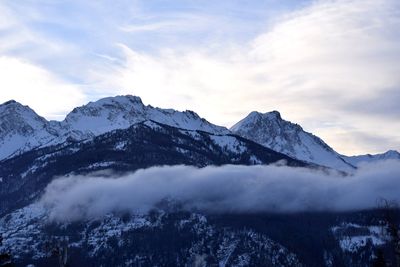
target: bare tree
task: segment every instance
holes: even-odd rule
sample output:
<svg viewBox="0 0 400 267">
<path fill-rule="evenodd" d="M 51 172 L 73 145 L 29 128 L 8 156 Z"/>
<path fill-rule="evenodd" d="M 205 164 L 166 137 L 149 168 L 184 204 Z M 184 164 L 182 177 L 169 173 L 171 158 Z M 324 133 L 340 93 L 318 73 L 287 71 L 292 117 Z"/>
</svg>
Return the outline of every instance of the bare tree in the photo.
<svg viewBox="0 0 400 267">
<path fill-rule="evenodd" d="M 67 237 L 56 237 L 58 238 L 54 238 L 49 242 L 47 242 L 46 246 L 46 250 L 49 252 L 51 257 L 57 257 L 58 259 L 59 267 L 67 267 L 68 259 L 68 241 L 69 241 Z"/>
<path fill-rule="evenodd" d="M 396 215 L 400 210 L 398 203 L 394 202 L 390 202 L 385 199 L 380 199 L 380 208 L 384 213 L 384 226 L 387 234 L 390 240 L 391 247 L 392 247 L 395 259 L 393 266 L 400 267 L 400 233 L 398 224 L 396 219 Z"/>
<path fill-rule="evenodd" d="M 11 254 L 8 252 L 6 252 L 0 251 L 0 267 L 11 267 L 13 266 Z M 3 240 L 3 238 L 0 234 L 0 248 L 1 248 Z"/>
</svg>

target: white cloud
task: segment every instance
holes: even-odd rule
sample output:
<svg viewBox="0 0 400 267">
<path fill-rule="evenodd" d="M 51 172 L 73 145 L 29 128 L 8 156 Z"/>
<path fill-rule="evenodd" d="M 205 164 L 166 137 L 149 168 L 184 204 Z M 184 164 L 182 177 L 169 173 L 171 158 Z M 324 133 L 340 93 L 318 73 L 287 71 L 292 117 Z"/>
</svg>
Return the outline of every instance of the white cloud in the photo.
<svg viewBox="0 0 400 267">
<path fill-rule="evenodd" d="M 103 86 L 109 88 L 121 88 L 120 92 L 132 93 L 142 96 L 146 102 L 165 107 L 176 107 L 180 109 L 193 109 L 213 122 L 229 126 L 240 119 L 252 110 L 267 111 L 276 109 L 281 111 L 284 117 L 304 125 L 306 129 L 314 132 L 322 137 L 341 153 L 354 153 L 377 152 L 391 148 L 399 148 L 400 138 L 396 133 L 400 127 L 400 123 L 392 113 L 398 110 L 389 110 L 385 113 L 376 114 L 376 104 L 374 109 L 365 108 L 357 110 L 360 100 L 373 100 L 379 97 L 383 105 L 399 95 L 386 94 L 388 89 L 400 88 L 400 71 L 400 3 L 394 0 L 376 1 L 370 0 L 339 1 L 318 1 L 310 6 L 289 14 L 277 21 L 273 27 L 250 42 L 242 45 L 234 44 L 211 45 L 203 48 L 179 46 L 175 48 L 161 49 L 157 55 L 138 52 L 123 45 L 123 49 L 127 63 L 108 75 L 99 74 L 102 78 Z M 373 133 L 381 142 L 372 144 L 359 139 L 355 144 L 353 134 L 358 132 Z M 338 140 L 338 133 L 346 140 L 353 140 L 350 142 Z"/>
<path fill-rule="evenodd" d="M 78 86 L 64 82 L 53 75 L 44 69 L 22 60 L 15 58 L 0 56 L 0 68 L 1 72 L 0 79 L 0 85 L 1 91 L 0 98 L 0 102 L 4 102 L 11 99 L 15 99 L 23 104 L 27 104 L 36 111 L 39 115 L 54 119 L 63 119 L 63 115 L 74 107 L 82 103 L 85 98 Z"/>
<path fill-rule="evenodd" d="M 276 213 L 311 211 L 350 211 L 376 208 L 380 199 L 385 199 L 389 201 L 400 201 L 398 190 L 400 183 L 398 176 L 400 172 L 400 163 L 395 161 L 389 161 L 363 166 L 352 176 L 344 177 L 336 173 L 325 173 L 320 171 L 303 168 L 296 168 L 281 166 L 236 166 L 230 165 L 219 167 L 207 167 L 199 169 L 194 167 L 183 166 L 163 167 L 155 167 L 138 171 L 120 178 L 105 178 L 86 176 L 73 176 L 54 180 L 46 189 L 40 203 L 48 208 L 52 219 L 63 221 L 84 219 L 100 217 L 112 212 L 124 212 L 145 213 L 165 199 L 171 199 L 180 202 L 186 210 L 198 209 L 206 212 L 227 213 L 271 212 Z"/>
<path fill-rule="evenodd" d="M 267 6 L 279 9 L 274 1 L 242 7 L 229 1 L 201 6 L 191 2 L 178 9 L 173 4 L 163 7 L 141 2 L 122 1 L 113 7 L 102 1 L 97 3 L 74 1 L 69 3 L 45 1 L 41 5 L 31 2 L 23 4 L 6 1 L 0 3 L 0 55 L 26 60 L 46 72 L 56 80 L 55 75 L 84 84 L 80 89 L 91 100 L 104 96 L 131 93 L 141 96 L 145 102 L 157 106 L 193 110 L 214 123 L 230 126 L 253 110 L 265 111 L 280 110 L 284 118 L 297 122 L 321 137 L 341 153 L 354 154 L 380 152 L 389 149 L 400 149 L 399 122 L 399 109 L 391 108 L 400 95 L 393 92 L 400 87 L 400 2 L 396 0 L 326 0 L 313 2 L 307 6 L 295 4 L 303 8 L 274 19 L 274 24 L 269 25 L 275 11 L 265 11 Z M 40 106 L 43 115 L 60 113 L 58 100 L 56 105 Z M 18 98 L 4 86 L 0 97 Z M 263 24 L 267 25 L 262 33 L 258 31 Z M 39 107 L 27 99 L 32 107 Z"/>
</svg>

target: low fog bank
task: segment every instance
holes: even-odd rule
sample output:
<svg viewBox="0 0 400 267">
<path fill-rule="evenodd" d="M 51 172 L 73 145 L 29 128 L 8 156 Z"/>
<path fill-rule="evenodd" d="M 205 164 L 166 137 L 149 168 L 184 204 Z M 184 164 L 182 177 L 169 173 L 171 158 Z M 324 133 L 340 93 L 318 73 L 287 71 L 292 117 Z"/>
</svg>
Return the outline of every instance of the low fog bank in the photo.
<svg viewBox="0 0 400 267">
<path fill-rule="evenodd" d="M 400 201 L 400 161 L 386 161 L 380 163 L 364 165 L 353 175 L 344 177 L 336 173 L 330 173 L 304 168 L 296 168 L 284 166 L 238 166 L 228 165 L 220 167 L 207 167 L 199 169 L 194 167 L 184 166 L 155 167 L 138 171 L 118 178 L 109 178 L 89 176 L 73 176 L 54 180 L 46 189 L 40 203 L 50 209 L 51 218 L 57 220 L 75 220 L 99 217 L 111 212 L 125 212 L 146 213 L 162 200 L 168 198 L 175 199 L 183 203 L 185 209 L 196 209 L 207 212 L 220 213 L 230 212 L 237 213 L 260 212 L 291 212 L 314 211 L 346 211 L 376 208 L 378 200 L 382 198 L 392 201 Z"/>
</svg>

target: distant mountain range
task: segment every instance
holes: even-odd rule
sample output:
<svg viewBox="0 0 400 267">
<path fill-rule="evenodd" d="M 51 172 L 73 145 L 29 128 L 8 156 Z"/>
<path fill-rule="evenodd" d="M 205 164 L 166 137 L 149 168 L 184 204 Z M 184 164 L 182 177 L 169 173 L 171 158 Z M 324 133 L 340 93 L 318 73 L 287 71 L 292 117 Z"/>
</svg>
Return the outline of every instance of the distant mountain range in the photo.
<svg viewBox="0 0 400 267">
<path fill-rule="evenodd" d="M 162 109 L 144 105 L 139 97 L 131 96 L 118 96 L 116 97 L 105 98 L 74 109 L 63 121 L 48 121 L 34 112 L 30 107 L 24 106 L 17 102 L 11 101 L 6 102 L 0 106 L 0 160 L 28 151 L 32 149 L 52 145 L 74 140 L 76 141 L 85 140 L 116 129 L 125 129 L 136 123 L 147 120 L 151 120 L 175 127 L 193 130 L 201 130 L 218 134 L 228 134 L 230 133 L 226 128 L 214 125 L 201 118 L 195 113 L 191 111 L 180 112 L 170 109 Z"/>
<path fill-rule="evenodd" d="M 395 151 L 389 151 L 383 154 L 354 156 L 350 157 L 341 155 L 335 151 L 321 139 L 314 135 L 305 131 L 298 125 L 282 119 L 278 111 L 273 111 L 268 113 L 252 112 L 245 118 L 237 123 L 229 130 L 224 127 L 215 125 L 200 117 L 194 111 L 186 111 L 182 112 L 171 109 L 163 109 L 144 105 L 139 97 L 129 95 L 104 98 L 77 108 L 70 112 L 63 121 L 48 121 L 37 114 L 30 108 L 12 100 L 0 105 L 0 160 L 10 158 L 31 150 L 73 141 L 89 140 L 94 137 L 118 129 L 126 129 L 137 123 L 149 120 L 173 127 L 190 130 L 197 130 L 215 134 L 227 135 L 232 134 L 238 135 L 293 158 L 303 161 L 344 171 L 352 171 L 360 162 L 399 158 L 399 153 Z"/>
</svg>

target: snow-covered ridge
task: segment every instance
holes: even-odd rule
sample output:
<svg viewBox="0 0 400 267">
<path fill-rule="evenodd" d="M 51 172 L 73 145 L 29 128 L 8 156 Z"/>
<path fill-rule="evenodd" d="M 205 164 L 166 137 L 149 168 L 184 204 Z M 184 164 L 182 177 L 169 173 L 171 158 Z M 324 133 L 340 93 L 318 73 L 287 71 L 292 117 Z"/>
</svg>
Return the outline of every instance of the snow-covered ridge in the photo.
<svg viewBox="0 0 400 267">
<path fill-rule="evenodd" d="M 50 142 L 59 136 L 59 132 L 58 125 L 49 122 L 37 114 L 27 106 L 24 106 L 15 101 L 8 101 L 1 105 L 0 106 L 0 160 L 7 157 L 32 149 L 38 146 L 44 145 Z"/>
<path fill-rule="evenodd" d="M 145 121 L 153 121 L 182 129 L 203 131 L 222 135 L 234 133 L 263 145 L 271 149 L 300 160 L 348 172 L 354 170 L 359 163 L 390 159 L 400 159 L 400 154 L 396 151 L 389 151 L 383 154 L 354 156 L 350 157 L 341 155 L 336 152 L 322 140 L 316 136 L 303 130 L 301 126 L 282 119 L 281 114 L 277 111 L 262 113 L 254 111 L 229 129 L 212 124 L 192 111 L 178 111 L 171 109 L 163 109 L 145 105 L 139 97 L 127 95 L 125 96 L 107 97 L 73 109 L 63 121 L 48 121 L 37 114 L 30 108 L 12 100 L 0 105 L 0 161 L 36 148 L 62 143 L 68 140 L 73 141 L 87 140 L 99 135 L 115 130 L 128 128 L 134 124 Z"/>
<path fill-rule="evenodd" d="M 379 154 L 375 154 L 371 155 L 371 154 L 352 156 L 342 156 L 346 161 L 354 165 L 354 166 L 358 166 L 362 164 L 380 161 L 387 160 L 400 160 L 400 153 L 397 151 L 393 150 L 389 150 L 389 151 Z"/>
<path fill-rule="evenodd" d="M 104 98 L 95 102 L 91 102 L 86 105 L 76 108 L 70 113 L 66 117 L 62 123 L 73 130 L 91 134 L 97 135 L 117 129 L 129 128 L 132 124 L 147 120 L 151 120 L 175 127 L 192 130 L 201 130 L 212 133 L 221 134 L 225 134 L 230 133 L 226 128 L 212 124 L 201 118 L 194 111 L 186 111 L 182 112 L 171 109 L 166 109 L 156 108 L 149 105 L 144 105 L 139 97 L 129 95 L 125 96 L 120 96 Z"/>
<path fill-rule="evenodd" d="M 231 132 L 224 127 L 218 126 L 211 123 L 200 117 L 192 111 L 186 111 L 182 112 L 171 109 L 166 109 L 156 108 L 149 105 L 144 105 L 139 97 L 128 95 L 124 96 L 109 97 L 101 99 L 76 108 L 65 117 L 64 121 L 48 121 L 37 114 L 30 108 L 12 100 L 4 103 L 0 105 L 0 160 L 28 151 L 35 148 L 64 142 L 71 139 L 76 140 L 82 140 L 96 136 L 117 129 L 125 129 L 136 123 L 147 120 L 151 120 L 179 128 L 193 130 L 200 130 L 216 134 L 227 134 Z"/>
<path fill-rule="evenodd" d="M 253 111 L 246 117 L 234 125 L 230 129 L 232 132 L 261 144 L 269 148 L 297 159 L 345 171 L 350 171 L 354 169 L 354 166 L 344 160 L 341 156 L 318 137 L 303 130 L 301 126 L 282 119 L 281 114 L 277 111 L 262 113 Z"/>
</svg>

